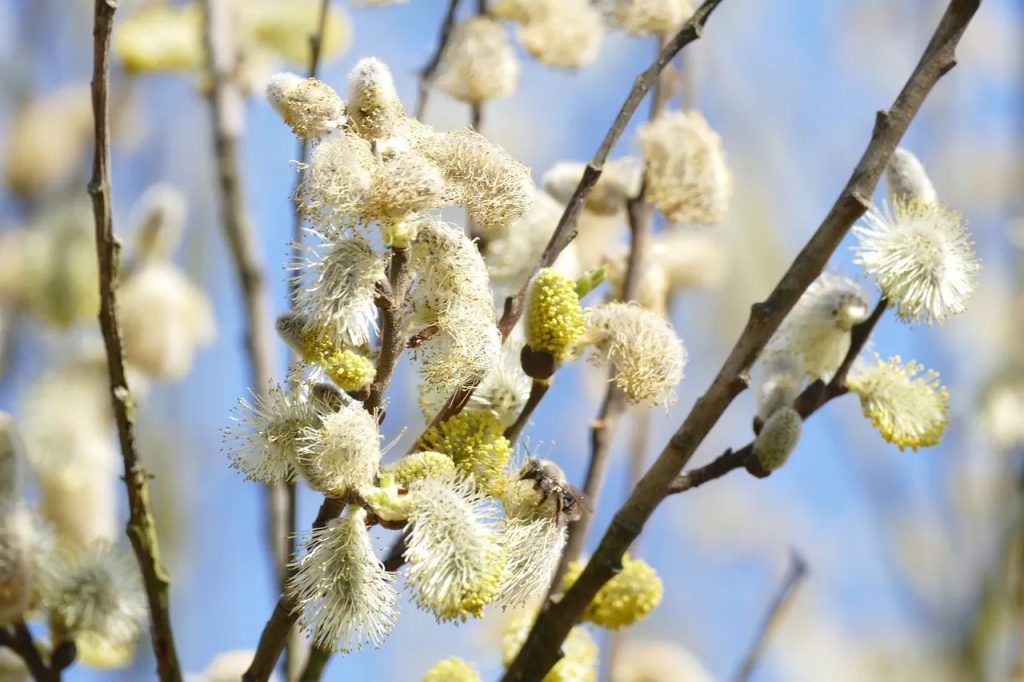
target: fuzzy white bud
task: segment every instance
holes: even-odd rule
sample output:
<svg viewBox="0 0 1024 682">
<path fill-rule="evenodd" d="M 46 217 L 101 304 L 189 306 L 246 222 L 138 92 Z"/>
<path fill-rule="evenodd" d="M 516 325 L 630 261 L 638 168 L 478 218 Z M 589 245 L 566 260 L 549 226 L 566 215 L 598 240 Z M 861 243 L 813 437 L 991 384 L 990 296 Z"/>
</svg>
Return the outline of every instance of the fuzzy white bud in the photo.
<svg viewBox="0 0 1024 682">
<path fill-rule="evenodd" d="M 937 202 L 937 194 L 920 160 L 910 151 L 902 147 L 895 150 L 886 169 L 886 177 L 890 194 L 895 198 L 899 198 L 905 201 L 918 201 L 928 204 L 933 204 Z"/>
<path fill-rule="evenodd" d="M 468 19 L 456 25 L 441 60 L 436 77 L 436 84 L 455 99 L 474 103 L 510 96 L 517 88 L 520 69 L 514 50 L 502 26 L 492 19 L 480 16 Z"/>
<path fill-rule="evenodd" d="M 367 140 L 382 140 L 391 136 L 403 112 L 391 72 L 385 63 L 373 57 L 361 59 L 349 73 L 349 113 L 350 121 L 357 133 Z"/>
<path fill-rule="evenodd" d="M 777 410 L 769 417 L 755 440 L 753 448 L 753 454 L 762 470 L 766 472 L 771 472 L 783 465 L 799 441 L 802 428 L 802 420 L 798 412 L 791 407 L 786 406 Z"/>
<path fill-rule="evenodd" d="M 278 73 L 270 77 L 266 90 L 267 98 L 274 109 L 298 137 L 304 139 L 314 139 L 326 135 L 345 121 L 345 107 L 341 99 L 332 87 L 315 78 L 304 78 L 292 73 Z"/>
</svg>

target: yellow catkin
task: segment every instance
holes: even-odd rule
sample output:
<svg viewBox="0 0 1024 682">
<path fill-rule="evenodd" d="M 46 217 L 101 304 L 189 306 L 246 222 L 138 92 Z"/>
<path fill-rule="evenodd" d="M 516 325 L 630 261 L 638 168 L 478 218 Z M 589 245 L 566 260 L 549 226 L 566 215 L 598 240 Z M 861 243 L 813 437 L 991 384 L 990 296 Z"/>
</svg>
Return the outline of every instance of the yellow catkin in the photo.
<svg viewBox="0 0 1024 682">
<path fill-rule="evenodd" d="M 374 363 L 368 358 L 351 349 L 340 348 L 331 342 L 328 334 L 321 330 L 314 330 L 303 333 L 301 337 L 301 353 L 306 360 L 320 365 L 329 378 L 342 390 L 354 391 L 364 388 L 375 379 L 376 370 Z"/>
<path fill-rule="evenodd" d="M 452 458 L 446 454 L 434 451 L 423 451 L 410 454 L 385 468 L 384 475 L 390 475 L 398 485 L 407 487 L 414 481 L 429 478 L 436 478 L 449 477 L 455 475 L 455 468 Z"/>
<path fill-rule="evenodd" d="M 527 319 L 527 343 L 533 350 L 550 353 L 559 363 L 569 358 L 585 326 L 584 316 L 581 310 L 575 282 L 554 270 L 549 268 L 540 271 L 531 289 Z"/>
<path fill-rule="evenodd" d="M 503 435 L 504 427 L 499 417 L 491 411 L 471 411 L 460 413 L 433 427 L 423 436 L 423 442 L 428 448 L 450 455 L 458 472 L 465 476 L 472 476 L 479 488 L 495 495 L 500 494 L 504 478 L 502 473 L 511 455 L 511 445 Z"/>
<path fill-rule="evenodd" d="M 422 682 L 477 682 L 481 679 L 479 674 L 473 666 L 460 658 L 456 657 L 450 657 L 440 661 L 425 674 Z"/>
<path fill-rule="evenodd" d="M 634 624 L 645 617 L 660 604 L 663 596 L 663 584 L 653 567 L 639 559 L 631 559 L 628 553 L 622 558 L 622 570 L 602 587 L 586 609 L 582 619 L 608 629 L 616 629 Z M 569 566 L 564 579 L 563 587 L 566 591 L 573 585 L 583 571 L 583 565 L 575 561 Z"/>
</svg>

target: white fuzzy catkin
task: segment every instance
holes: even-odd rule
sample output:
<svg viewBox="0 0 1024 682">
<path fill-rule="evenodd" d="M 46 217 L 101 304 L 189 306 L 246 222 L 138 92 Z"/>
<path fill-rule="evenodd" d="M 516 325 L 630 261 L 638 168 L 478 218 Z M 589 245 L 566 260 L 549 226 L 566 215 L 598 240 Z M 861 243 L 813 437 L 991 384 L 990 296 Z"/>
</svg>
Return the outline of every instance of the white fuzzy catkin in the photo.
<svg viewBox="0 0 1024 682">
<path fill-rule="evenodd" d="M 256 396 L 252 402 L 241 398 L 231 419 L 236 424 L 223 430 L 224 440 L 233 467 L 237 469 L 249 480 L 268 482 L 288 481 L 293 478 L 296 452 L 303 429 L 316 425 L 319 416 L 316 404 L 305 400 L 295 393 L 286 390 L 279 385 L 273 383 L 268 389 L 266 397 Z"/>
<path fill-rule="evenodd" d="M 601 14 L 588 0 L 535 0 L 528 3 L 520 3 L 525 8 L 510 8 L 506 11 L 513 14 L 518 13 L 523 17 L 518 33 L 519 40 L 527 51 L 540 62 L 549 66 L 568 68 L 578 68 L 588 65 L 596 59 L 605 34 L 605 29 Z"/>
<path fill-rule="evenodd" d="M 694 110 L 663 113 L 653 121 L 642 126 L 638 133 L 646 161 L 646 178 L 645 197 L 672 222 L 718 223 L 726 215 L 733 192 L 733 178 L 727 165 L 720 136 L 712 130 L 700 112 Z"/>
<path fill-rule="evenodd" d="M 319 224 L 349 226 L 356 222 L 359 210 L 369 195 L 373 185 L 373 170 L 376 164 L 369 142 L 348 131 L 343 131 L 340 135 L 324 140 L 313 149 L 310 162 L 303 170 L 302 178 L 296 195 L 303 213 Z"/>
<path fill-rule="evenodd" d="M 211 303 L 204 290 L 195 284 L 178 268 L 171 263 L 148 262 L 132 273 L 121 285 L 119 299 L 119 314 L 124 337 L 125 359 L 146 374 L 163 379 L 180 380 L 190 372 L 197 350 L 212 343 L 216 335 L 216 325 Z"/>
<path fill-rule="evenodd" d="M 331 521 L 325 528 L 314 530 L 305 543 L 308 552 L 296 563 L 296 571 L 288 583 L 288 588 L 302 608 L 301 622 L 311 634 L 316 645 L 329 651 L 359 651 L 365 643 L 378 648 L 390 632 L 398 618 L 398 595 L 393 586 L 394 574 L 386 571 L 374 553 L 366 527 L 366 510 L 350 507 L 345 516 Z"/>
<path fill-rule="evenodd" d="M 898 318 L 907 323 L 923 322 L 929 325 L 943 322 L 949 317 L 963 312 L 974 294 L 981 265 L 973 247 L 973 240 L 960 214 L 940 204 L 895 198 L 891 208 L 872 208 L 864 215 L 864 223 L 854 226 L 853 231 L 858 239 L 855 259 L 876 282 L 888 301 L 895 306 Z"/>
<path fill-rule="evenodd" d="M 439 331 L 428 339 L 420 351 L 423 356 L 422 377 L 435 390 L 449 393 L 460 387 L 481 379 L 497 365 L 501 343 L 496 326 L 496 320 L 485 263 L 474 243 L 458 228 L 429 217 L 422 217 L 416 224 L 417 237 L 412 246 L 412 269 L 419 276 L 411 297 L 410 305 L 413 313 L 406 324 L 436 324 Z M 410 335 L 420 330 L 409 328 Z"/>
<path fill-rule="evenodd" d="M 359 346 L 368 342 L 371 329 L 376 330 L 377 311 L 375 300 L 377 283 L 385 279 L 385 260 L 375 250 L 368 240 L 360 236 L 332 237 L 311 231 L 314 236 L 320 238 L 320 243 L 308 248 L 310 257 L 296 266 L 302 273 L 298 279 L 299 289 L 298 306 L 312 325 L 327 328 L 335 341 Z"/>
<path fill-rule="evenodd" d="M 349 95 L 348 112 L 350 121 L 355 131 L 366 140 L 382 140 L 391 136 L 403 112 L 391 72 L 385 63 L 375 57 L 361 59 L 349 73 Z"/>
<path fill-rule="evenodd" d="M 332 87 L 315 78 L 304 78 L 295 74 L 286 72 L 273 75 L 269 80 L 266 90 L 267 99 L 278 114 L 300 139 L 316 139 L 329 133 L 345 122 L 345 108 L 344 103 Z"/>
<path fill-rule="evenodd" d="M 515 92 L 518 84 L 520 69 L 514 50 L 503 27 L 496 21 L 487 17 L 479 16 L 467 19 L 456 25 L 440 61 L 435 80 L 437 85 L 455 99 L 475 103 L 506 97 Z"/>
<path fill-rule="evenodd" d="M 678 338 L 671 324 L 652 311 L 646 310 L 633 303 L 610 302 L 587 311 L 586 326 L 583 343 L 592 344 L 596 347 L 589 360 L 597 366 L 612 365 L 615 370 L 614 380 L 632 402 L 667 406 L 675 403 L 675 387 L 682 380 L 687 357 L 682 341 Z"/>
<path fill-rule="evenodd" d="M 502 540 L 507 558 L 505 577 L 497 603 L 503 606 L 522 606 L 532 601 L 548 587 L 559 562 L 566 540 L 566 527 L 549 518 L 506 518 L 502 524 Z"/>
<path fill-rule="evenodd" d="M 357 404 L 342 404 L 337 411 L 321 415 L 318 425 L 303 427 L 297 442 L 296 459 L 297 467 L 311 487 L 327 495 L 342 496 L 354 489 L 372 482 L 378 471 L 381 457 L 381 439 L 376 418 Z"/>
<path fill-rule="evenodd" d="M 409 152 L 396 155 L 378 164 L 374 170 L 372 188 L 360 213 L 364 220 L 373 220 L 392 225 L 398 223 L 410 213 L 438 207 L 446 202 L 446 183 L 440 169 L 430 161 L 417 153 Z"/>
<path fill-rule="evenodd" d="M 789 406 L 784 406 L 775 411 L 766 421 L 756 439 L 753 446 L 753 454 L 759 464 L 765 471 L 770 472 L 782 466 L 796 446 L 799 440 L 802 428 L 802 419 L 797 411 Z"/>
<path fill-rule="evenodd" d="M 937 194 L 920 160 L 911 152 L 903 147 L 895 149 L 886 169 L 886 177 L 890 195 L 905 201 L 918 201 L 928 204 L 933 204 L 937 202 Z"/>
<path fill-rule="evenodd" d="M 407 582 L 418 605 L 433 612 L 439 621 L 464 620 L 470 615 L 480 616 L 484 607 L 498 596 L 501 587 L 505 561 L 500 538 L 492 526 L 496 510 L 492 502 L 477 490 L 471 481 L 452 478 L 429 478 L 411 482 L 408 495 L 411 512 L 409 518 L 413 525 L 407 537 L 405 557 L 410 566 Z"/>
<path fill-rule="evenodd" d="M 629 199 L 638 196 L 642 180 L 643 169 L 641 160 L 634 157 L 625 157 L 606 162 L 600 176 L 587 197 L 584 207 L 588 210 L 601 215 L 622 215 Z M 580 162 L 563 161 L 554 165 L 543 176 L 542 185 L 547 192 L 563 204 L 569 203 L 579 184 L 587 164 Z"/>
<path fill-rule="evenodd" d="M 805 375 L 811 379 L 830 380 L 842 362 L 850 346 L 850 330 L 868 317 L 867 304 L 860 286 L 853 280 L 842 276 L 824 273 L 811 284 L 794 306 L 765 347 L 762 357 L 767 360 L 778 354 L 793 356 L 800 359 Z"/>
<path fill-rule="evenodd" d="M 466 130 L 458 130 L 426 136 L 418 141 L 416 149 L 440 168 L 449 186 L 451 200 L 467 209 L 472 219 L 487 230 L 508 225 L 522 216 L 530 209 L 534 195 L 534 186 L 528 169 L 501 147 L 475 132 Z"/>
<path fill-rule="evenodd" d="M 677 30 L 694 12 L 689 0 L 604 0 L 604 5 L 607 19 L 611 25 L 618 27 L 635 36 L 665 36 Z"/>
<path fill-rule="evenodd" d="M 70 635 L 81 649 L 91 650 L 98 655 L 108 655 L 108 651 L 129 651 L 137 639 L 147 612 L 145 596 L 137 564 L 132 554 L 106 541 L 97 541 L 88 546 L 76 549 L 61 548 L 47 563 L 42 589 L 42 602 L 49 609 L 55 639 Z"/>
</svg>

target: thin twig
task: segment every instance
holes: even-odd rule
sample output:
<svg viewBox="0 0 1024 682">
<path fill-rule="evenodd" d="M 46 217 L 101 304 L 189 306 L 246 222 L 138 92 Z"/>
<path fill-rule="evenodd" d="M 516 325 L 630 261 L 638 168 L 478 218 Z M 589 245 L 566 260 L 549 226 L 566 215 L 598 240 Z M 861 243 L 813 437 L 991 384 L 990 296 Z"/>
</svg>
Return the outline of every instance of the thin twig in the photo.
<svg viewBox="0 0 1024 682">
<path fill-rule="evenodd" d="M 220 222 L 228 245 L 243 301 L 246 351 L 251 387 L 258 398 L 267 399 L 272 376 L 272 324 L 264 271 L 255 230 L 245 204 L 239 145 L 244 123 L 244 104 L 234 79 L 237 57 L 231 32 L 230 4 L 224 0 L 202 0 L 207 73 L 211 108 L 214 151 L 220 194 Z M 287 552 L 287 496 L 284 484 L 273 484 L 266 487 L 267 515 L 266 537 L 279 584 L 286 580 Z"/>
<path fill-rule="evenodd" d="M 557 603 L 552 603 L 540 614 L 525 642 L 503 678 L 507 682 L 541 679 L 558 660 L 561 644 L 600 588 L 620 569 L 622 556 L 661 501 L 669 494 L 669 487 L 734 398 L 747 387 L 749 369 L 793 305 L 822 270 L 854 222 L 866 211 L 876 185 L 898 143 L 933 85 L 955 65 L 955 48 L 981 0 L 952 0 L 922 57 L 890 110 L 878 113 L 871 139 L 846 186 L 813 236 L 798 255 L 766 301 L 753 305 L 747 324 L 708 390 L 698 399 L 694 407 L 615 516 L 592 557 L 575 583 Z"/>
<path fill-rule="evenodd" d="M 773 631 L 791 602 L 797 589 L 807 573 L 806 563 L 798 553 L 792 551 L 790 557 L 790 567 L 778 591 L 769 608 L 764 620 L 739 669 L 733 678 L 733 682 L 745 682 L 749 679 L 761 656 Z"/>
<path fill-rule="evenodd" d="M 297 515 L 297 486 L 295 481 L 285 482 L 286 503 L 286 542 L 285 551 L 289 560 L 284 570 L 289 578 L 294 570 L 291 560 L 296 555 Z M 307 72 L 308 78 L 317 78 L 331 0 L 321 0 L 316 27 L 309 37 L 310 59 Z M 293 191 L 293 219 L 292 244 L 290 257 L 293 264 L 297 264 L 300 259 L 303 246 L 303 219 L 299 189 L 301 174 L 296 179 Z M 289 679 L 293 678 L 297 672 L 299 652 L 303 645 L 301 637 L 297 630 L 293 628 L 286 647 L 284 668 Z M 300 282 L 298 278 L 292 278 L 289 283 L 290 302 L 293 312 L 299 307 Z M 298 157 L 300 162 L 300 168 L 305 166 L 309 159 L 310 149 L 309 141 L 303 137 L 299 143 Z M 291 360 L 293 364 L 300 360 L 297 353 L 290 351 Z M 278 586 L 279 590 L 283 590 L 287 579 Z"/>
<path fill-rule="evenodd" d="M 0 629 L 0 646 L 4 646 L 10 649 L 21 659 L 34 680 L 38 682 L 58 682 L 61 678 L 61 671 L 52 669 L 44 660 L 25 622 L 20 621 L 11 626 Z"/>
<path fill-rule="evenodd" d="M 883 297 L 878 303 L 870 316 L 852 330 L 850 347 L 839 370 L 827 386 L 819 380 L 812 383 L 801 392 L 793 402 L 793 406 L 801 416 L 805 420 L 830 401 L 848 393 L 845 382 L 848 370 L 865 345 L 878 321 L 887 308 L 887 303 Z M 723 476 L 736 469 L 747 467 L 751 462 L 750 458 L 753 450 L 753 440 L 738 450 L 728 449 L 720 456 L 708 464 L 683 473 L 676 477 L 669 486 L 669 494 L 682 493 Z M 763 476 L 762 472 L 758 469 L 754 475 Z"/>
<path fill-rule="evenodd" d="M 135 403 L 127 382 L 124 363 L 123 345 L 117 313 L 117 293 L 120 246 L 113 233 L 110 173 L 110 137 L 108 111 L 109 56 L 110 39 L 116 3 L 106 0 L 96 0 L 94 18 L 94 59 L 91 89 L 94 120 L 95 151 L 92 175 L 88 188 L 93 207 L 99 276 L 100 305 L 99 322 L 104 340 L 110 383 L 111 402 L 116 422 L 124 466 L 124 480 L 128 496 L 130 515 L 126 530 L 139 564 L 145 587 L 150 613 L 151 635 L 160 680 L 178 682 L 182 677 L 175 647 L 169 612 L 169 580 L 160 558 L 155 524 L 151 509 L 147 477 L 138 455 L 135 437 Z"/>
<path fill-rule="evenodd" d="M 503 436 L 513 445 L 518 441 L 521 434 L 528 423 L 534 411 L 548 391 L 550 387 L 550 381 L 545 381 L 533 380 L 528 398 L 515 422 L 504 431 Z"/>
<path fill-rule="evenodd" d="M 419 87 L 417 103 L 414 116 L 421 121 L 423 121 L 432 85 L 434 75 L 439 65 L 444 50 L 448 45 L 455 22 L 455 14 L 460 0 L 448 0 L 448 5 L 441 26 L 435 49 L 427 63 L 421 70 L 419 74 Z"/>
</svg>

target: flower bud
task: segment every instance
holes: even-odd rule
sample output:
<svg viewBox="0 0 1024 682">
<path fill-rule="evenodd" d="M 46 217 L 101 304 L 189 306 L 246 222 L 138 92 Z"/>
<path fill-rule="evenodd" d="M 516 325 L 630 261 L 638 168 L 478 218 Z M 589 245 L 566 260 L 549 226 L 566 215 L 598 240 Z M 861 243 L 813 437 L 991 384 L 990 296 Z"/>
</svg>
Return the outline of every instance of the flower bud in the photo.
<svg viewBox="0 0 1024 682">
<path fill-rule="evenodd" d="M 467 102 L 479 103 L 486 100 L 509 96 L 516 90 L 520 69 L 514 50 L 502 26 L 496 20 L 479 15 L 466 20 L 455 26 L 438 68 L 436 83 L 453 98 Z"/>
<path fill-rule="evenodd" d="M 403 111 L 390 70 L 380 59 L 370 57 L 360 60 L 349 74 L 349 115 L 351 123 L 356 132 L 366 140 L 383 140 L 391 136 Z"/>
<path fill-rule="evenodd" d="M 422 451 L 407 455 L 384 469 L 383 475 L 392 477 L 396 483 L 404 487 L 409 487 L 414 481 L 429 478 L 447 478 L 455 475 L 456 469 L 452 458 L 446 454 L 434 451 Z"/>
<path fill-rule="evenodd" d="M 526 344 L 532 351 L 548 353 L 560 364 L 570 357 L 584 329 L 584 315 L 580 308 L 577 284 L 551 268 L 545 268 L 539 272 L 530 291 L 526 321 Z M 546 377 L 533 377 L 546 380 L 550 375 Z"/>
<path fill-rule="evenodd" d="M 511 455 L 511 443 L 503 436 L 504 426 L 495 413 L 488 411 L 463 411 L 433 426 L 424 434 L 422 441 L 425 446 L 450 456 L 461 476 L 471 478 L 479 489 L 495 494 L 499 492 L 503 477 L 502 473 Z"/>
<path fill-rule="evenodd" d="M 267 97 L 273 108 L 298 137 L 304 139 L 312 139 L 324 136 L 344 122 L 344 104 L 334 89 L 325 83 L 315 78 L 303 78 L 291 73 L 280 73 L 271 76 L 266 89 Z"/>
<path fill-rule="evenodd" d="M 783 406 L 775 411 L 765 422 L 753 445 L 753 454 L 757 464 L 756 471 L 751 471 L 756 475 L 766 475 L 782 466 L 798 443 L 802 428 L 802 420 L 798 412 L 790 406 Z"/>
<path fill-rule="evenodd" d="M 918 201 L 927 204 L 935 204 L 937 200 L 937 194 L 920 160 L 910 151 L 901 147 L 894 151 L 886 168 L 886 176 L 890 195 L 906 202 Z"/>
</svg>

